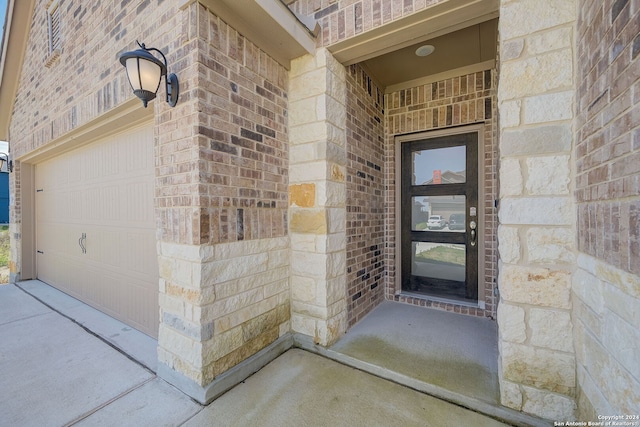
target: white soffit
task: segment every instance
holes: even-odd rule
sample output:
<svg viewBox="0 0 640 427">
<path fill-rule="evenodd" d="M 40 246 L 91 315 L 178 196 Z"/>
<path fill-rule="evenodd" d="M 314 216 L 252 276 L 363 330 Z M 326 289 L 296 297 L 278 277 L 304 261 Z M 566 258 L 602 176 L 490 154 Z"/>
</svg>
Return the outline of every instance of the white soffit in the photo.
<svg viewBox="0 0 640 427">
<path fill-rule="evenodd" d="M 316 40 L 311 33 L 315 28 L 308 29 L 280 0 L 197 0 L 203 5 L 236 30 L 267 53 L 282 65 L 289 69 L 291 60 L 309 53 L 315 54 Z M 185 0 L 180 7 L 185 7 L 196 0 Z"/>
<path fill-rule="evenodd" d="M 427 40 L 473 25 L 498 17 L 499 13 L 499 0 L 445 0 L 405 17 L 365 32 L 333 45 L 328 46 L 328 50 L 344 65 L 350 65 Z"/>
</svg>

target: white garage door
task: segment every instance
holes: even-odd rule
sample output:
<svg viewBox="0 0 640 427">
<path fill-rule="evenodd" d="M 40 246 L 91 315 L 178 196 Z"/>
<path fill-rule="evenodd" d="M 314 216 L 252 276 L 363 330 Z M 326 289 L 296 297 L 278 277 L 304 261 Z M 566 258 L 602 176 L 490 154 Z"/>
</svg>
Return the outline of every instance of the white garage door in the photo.
<svg viewBox="0 0 640 427">
<path fill-rule="evenodd" d="M 154 175 L 153 130 L 149 126 L 113 136 L 51 159 L 36 165 L 36 193 L 37 273 L 39 279 L 154 337 L 158 334 L 158 270 L 153 209 Z"/>
</svg>

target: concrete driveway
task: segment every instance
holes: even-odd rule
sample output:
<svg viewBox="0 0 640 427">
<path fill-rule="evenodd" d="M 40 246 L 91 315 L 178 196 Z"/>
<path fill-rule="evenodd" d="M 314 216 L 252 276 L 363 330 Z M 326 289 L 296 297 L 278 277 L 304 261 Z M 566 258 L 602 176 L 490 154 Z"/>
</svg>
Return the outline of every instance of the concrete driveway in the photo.
<svg viewBox="0 0 640 427">
<path fill-rule="evenodd" d="M 156 376 L 152 369 L 134 360 L 100 335 L 109 337 L 108 332 L 95 333 L 61 314 L 14 285 L 1 285 L 0 290 L 0 418 L 0 425 L 15 426 L 176 426 L 420 426 L 499 426 L 506 425 L 490 418 L 300 349 L 292 349 L 206 407 L 200 405 Z M 73 303 L 66 300 L 65 305 L 80 304 L 75 310 L 92 311 L 80 302 Z M 105 327 L 106 321 L 98 322 L 93 318 L 97 328 Z M 47 293 L 46 288 L 41 288 L 40 293 Z"/>
</svg>

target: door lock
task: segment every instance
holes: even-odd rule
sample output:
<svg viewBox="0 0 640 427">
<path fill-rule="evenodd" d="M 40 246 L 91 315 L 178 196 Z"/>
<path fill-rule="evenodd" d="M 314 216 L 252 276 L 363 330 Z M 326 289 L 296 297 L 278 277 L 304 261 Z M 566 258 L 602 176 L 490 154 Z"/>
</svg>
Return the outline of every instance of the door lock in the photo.
<svg viewBox="0 0 640 427">
<path fill-rule="evenodd" d="M 476 239 L 477 233 L 476 231 L 477 225 L 475 221 L 470 221 L 469 226 L 471 230 L 470 233 L 470 245 L 473 247 L 477 246 L 476 245 Z"/>
</svg>

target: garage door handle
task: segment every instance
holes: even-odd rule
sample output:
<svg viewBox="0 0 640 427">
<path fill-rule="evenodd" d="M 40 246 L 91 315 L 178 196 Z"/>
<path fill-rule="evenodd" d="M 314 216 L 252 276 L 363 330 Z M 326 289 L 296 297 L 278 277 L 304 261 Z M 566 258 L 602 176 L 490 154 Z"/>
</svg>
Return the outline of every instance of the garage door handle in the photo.
<svg viewBox="0 0 640 427">
<path fill-rule="evenodd" d="M 86 233 L 82 233 L 82 234 L 78 242 L 82 250 L 82 254 L 86 254 L 86 248 L 84 244 L 84 243 L 86 240 Z"/>
</svg>

